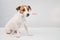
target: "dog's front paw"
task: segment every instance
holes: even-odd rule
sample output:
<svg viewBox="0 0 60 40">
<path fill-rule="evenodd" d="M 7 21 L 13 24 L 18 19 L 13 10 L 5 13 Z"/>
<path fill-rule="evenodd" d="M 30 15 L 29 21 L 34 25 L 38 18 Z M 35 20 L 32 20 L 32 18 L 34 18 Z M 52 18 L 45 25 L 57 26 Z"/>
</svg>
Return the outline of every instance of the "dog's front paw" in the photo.
<svg viewBox="0 0 60 40">
<path fill-rule="evenodd" d="M 28 36 L 32 36 L 32 34 L 27 34 Z"/>
<path fill-rule="evenodd" d="M 34 35 L 31 33 L 26 34 L 29 36 L 30 36 Z"/>
<path fill-rule="evenodd" d="M 20 38 L 20 35 L 16 35 L 16 38 Z"/>
<path fill-rule="evenodd" d="M 20 32 L 19 34 L 18 32 L 15 36 L 16 38 L 20 38 L 21 36 Z"/>
</svg>

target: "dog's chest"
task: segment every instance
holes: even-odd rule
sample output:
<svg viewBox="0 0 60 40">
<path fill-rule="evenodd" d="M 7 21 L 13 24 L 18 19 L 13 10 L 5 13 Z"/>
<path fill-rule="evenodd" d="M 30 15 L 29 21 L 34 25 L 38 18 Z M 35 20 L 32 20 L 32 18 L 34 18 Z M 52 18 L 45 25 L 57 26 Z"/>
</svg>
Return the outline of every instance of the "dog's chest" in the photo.
<svg viewBox="0 0 60 40">
<path fill-rule="evenodd" d="M 22 15 L 17 15 L 19 14 L 15 15 L 15 19 L 14 17 L 15 22 L 21 24 L 19 23 L 24 23 L 26 20 L 24 16 Z"/>
</svg>

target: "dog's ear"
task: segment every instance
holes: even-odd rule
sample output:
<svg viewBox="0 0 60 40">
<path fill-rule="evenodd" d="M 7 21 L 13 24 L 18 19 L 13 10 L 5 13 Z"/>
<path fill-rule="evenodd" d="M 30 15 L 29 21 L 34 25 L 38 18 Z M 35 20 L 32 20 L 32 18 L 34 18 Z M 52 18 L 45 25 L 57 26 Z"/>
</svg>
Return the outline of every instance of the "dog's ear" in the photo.
<svg viewBox="0 0 60 40">
<path fill-rule="evenodd" d="M 17 11 L 20 10 L 21 6 L 18 6 L 16 9 Z"/>
<path fill-rule="evenodd" d="M 29 6 L 28 7 L 31 11 L 31 7 Z"/>
</svg>

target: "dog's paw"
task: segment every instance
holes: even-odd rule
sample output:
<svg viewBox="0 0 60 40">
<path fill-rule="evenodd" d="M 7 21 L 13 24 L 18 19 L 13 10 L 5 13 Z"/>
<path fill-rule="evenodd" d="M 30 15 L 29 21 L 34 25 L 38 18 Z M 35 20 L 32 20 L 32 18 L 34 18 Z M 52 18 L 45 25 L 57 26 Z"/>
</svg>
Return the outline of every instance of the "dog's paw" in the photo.
<svg viewBox="0 0 60 40">
<path fill-rule="evenodd" d="M 28 36 L 32 36 L 32 34 L 27 34 Z"/>
<path fill-rule="evenodd" d="M 32 34 L 27 35 L 30 36 L 32 36 Z"/>
<path fill-rule="evenodd" d="M 20 38 L 22 36 L 20 35 L 22 34 L 19 33 L 15 34 L 16 39 L 17 38 Z"/>
<path fill-rule="evenodd" d="M 33 35 L 32 32 L 28 32 L 27 35 L 28 36 L 32 36 Z"/>
<path fill-rule="evenodd" d="M 22 36 L 20 35 L 14 35 L 14 37 L 19 38 Z"/>
<path fill-rule="evenodd" d="M 16 38 L 20 38 L 20 35 L 16 35 Z"/>
</svg>

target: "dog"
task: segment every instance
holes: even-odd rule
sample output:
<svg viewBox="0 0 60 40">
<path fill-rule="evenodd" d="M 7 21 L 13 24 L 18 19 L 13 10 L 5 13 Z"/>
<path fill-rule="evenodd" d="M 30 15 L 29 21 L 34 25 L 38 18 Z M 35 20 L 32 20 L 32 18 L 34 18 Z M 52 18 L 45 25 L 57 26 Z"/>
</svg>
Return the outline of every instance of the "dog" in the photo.
<svg viewBox="0 0 60 40">
<path fill-rule="evenodd" d="M 31 10 L 31 7 L 28 5 L 23 5 L 19 6 L 15 9 L 19 12 L 13 16 L 7 23 L 5 26 L 5 30 L 6 34 L 16 34 L 17 38 L 18 37 L 20 36 L 19 29 L 22 23 L 23 25 L 24 23 L 24 26 L 26 30 L 27 34 L 29 34 L 26 23 L 26 18 L 29 17 L 30 13 L 29 15 L 29 11 Z"/>
</svg>

